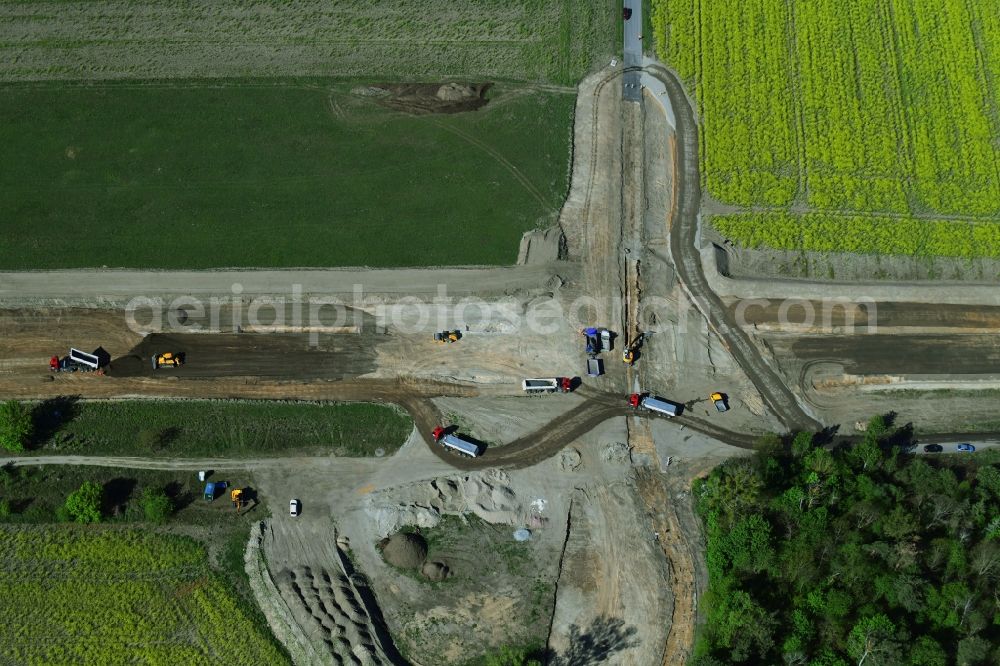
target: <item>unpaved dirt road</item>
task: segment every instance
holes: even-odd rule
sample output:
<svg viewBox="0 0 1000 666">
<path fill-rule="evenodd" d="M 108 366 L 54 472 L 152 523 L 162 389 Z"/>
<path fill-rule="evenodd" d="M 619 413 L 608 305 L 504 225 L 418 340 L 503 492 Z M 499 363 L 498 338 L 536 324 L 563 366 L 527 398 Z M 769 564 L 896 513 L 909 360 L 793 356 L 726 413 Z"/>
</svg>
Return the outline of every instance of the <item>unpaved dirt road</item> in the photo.
<svg viewBox="0 0 1000 666">
<path fill-rule="evenodd" d="M 665 85 L 676 123 L 675 181 L 677 189 L 677 196 L 670 223 L 670 251 L 678 278 L 693 302 L 707 320 L 780 420 L 791 430 L 821 430 L 821 424 L 800 405 L 799 400 L 764 359 L 748 336 L 728 314 L 726 307 L 709 285 L 702 266 L 699 244 L 698 218 L 701 205 L 700 176 L 698 162 L 698 130 L 693 111 L 681 84 L 673 74 L 662 68 L 648 69 Z"/>
<path fill-rule="evenodd" d="M 564 261 L 531 265 L 482 268 L 471 267 L 430 269 L 342 269 L 185 271 L 77 270 L 10 272 L 0 273 L 0 301 L 6 304 L 87 304 L 122 305 L 137 297 L 154 297 L 171 298 L 179 296 L 242 298 L 258 296 L 292 296 L 296 293 L 305 296 L 355 297 L 359 290 L 366 296 L 436 296 L 441 289 L 452 295 L 484 295 L 544 287 L 554 274 L 572 275 L 576 268 Z"/>
</svg>

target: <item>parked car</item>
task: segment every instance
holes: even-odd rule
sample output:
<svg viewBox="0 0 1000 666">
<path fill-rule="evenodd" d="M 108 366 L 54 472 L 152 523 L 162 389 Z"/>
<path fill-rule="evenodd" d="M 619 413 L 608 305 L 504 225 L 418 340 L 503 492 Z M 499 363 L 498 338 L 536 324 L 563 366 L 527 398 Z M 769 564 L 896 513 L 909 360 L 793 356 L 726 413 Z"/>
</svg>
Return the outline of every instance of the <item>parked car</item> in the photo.
<svg viewBox="0 0 1000 666">
<path fill-rule="evenodd" d="M 930 444 L 923 447 L 923 451 L 926 453 L 939 453 L 943 451 L 943 446 L 936 444 Z"/>
<path fill-rule="evenodd" d="M 300 515 L 301 511 L 301 503 L 299 499 L 291 499 L 289 507 L 290 515 L 292 517 L 296 517 Z"/>
<path fill-rule="evenodd" d="M 970 452 L 970 453 L 975 451 L 975 447 L 971 444 L 967 443 L 961 443 L 956 446 L 957 451 L 962 452 Z"/>
<path fill-rule="evenodd" d="M 631 18 L 632 14 L 632 8 L 627 7 L 623 7 L 623 19 L 627 21 Z"/>
</svg>

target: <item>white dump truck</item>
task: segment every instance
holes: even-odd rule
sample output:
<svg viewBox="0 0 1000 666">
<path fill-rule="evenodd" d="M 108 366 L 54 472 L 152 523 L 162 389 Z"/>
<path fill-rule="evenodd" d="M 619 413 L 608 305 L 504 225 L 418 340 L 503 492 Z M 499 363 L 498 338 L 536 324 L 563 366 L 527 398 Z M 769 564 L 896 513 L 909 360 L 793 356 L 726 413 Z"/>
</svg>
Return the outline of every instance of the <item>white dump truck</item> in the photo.
<svg viewBox="0 0 1000 666">
<path fill-rule="evenodd" d="M 536 378 L 534 379 L 524 379 L 522 382 L 522 389 L 526 392 L 532 393 L 537 392 L 555 392 L 558 387 L 558 382 L 556 378 Z"/>
<path fill-rule="evenodd" d="M 469 441 L 454 433 L 446 433 L 445 427 L 439 426 L 433 430 L 432 436 L 436 442 L 440 443 L 446 448 L 471 457 L 477 457 L 481 455 L 483 451 L 481 445 Z"/>
<path fill-rule="evenodd" d="M 682 405 L 648 394 L 631 394 L 628 398 L 629 405 L 635 409 L 646 409 L 663 415 L 669 417 L 674 417 L 679 415 L 683 409 Z"/>
<path fill-rule="evenodd" d="M 532 393 L 561 391 L 564 393 L 568 393 L 572 390 L 573 378 L 567 377 L 557 377 L 555 378 L 544 378 L 524 379 L 522 382 L 522 388 L 525 392 Z"/>
</svg>

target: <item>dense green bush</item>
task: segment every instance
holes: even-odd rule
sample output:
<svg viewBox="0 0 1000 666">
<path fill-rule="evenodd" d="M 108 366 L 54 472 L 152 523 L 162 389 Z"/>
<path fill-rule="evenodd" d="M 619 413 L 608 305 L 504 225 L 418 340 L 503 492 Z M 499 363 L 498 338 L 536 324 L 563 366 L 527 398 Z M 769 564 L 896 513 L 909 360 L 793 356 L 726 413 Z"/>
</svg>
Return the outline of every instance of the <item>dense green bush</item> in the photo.
<svg viewBox="0 0 1000 666">
<path fill-rule="evenodd" d="M 64 506 L 64 515 L 73 521 L 80 523 L 96 523 L 101 521 L 101 505 L 103 494 L 103 488 L 98 484 L 91 481 L 85 481 L 78 490 L 68 496 Z"/>
<path fill-rule="evenodd" d="M 169 497 L 161 490 L 156 490 L 149 488 L 145 488 L 141 496 L 141 502 L 145 519 L 150 522 L 161 524 L 167 520 L 173 511 L 173 504 Z"/>
<path fill-rule="evenodd" d="M 10 452 L 17 453 L 23 452 L 25 446 L 32 432 L 33 425 L 31 411 L 23 404 L 13 399 L 0 404 L 0 447 Z"/>
</svg>

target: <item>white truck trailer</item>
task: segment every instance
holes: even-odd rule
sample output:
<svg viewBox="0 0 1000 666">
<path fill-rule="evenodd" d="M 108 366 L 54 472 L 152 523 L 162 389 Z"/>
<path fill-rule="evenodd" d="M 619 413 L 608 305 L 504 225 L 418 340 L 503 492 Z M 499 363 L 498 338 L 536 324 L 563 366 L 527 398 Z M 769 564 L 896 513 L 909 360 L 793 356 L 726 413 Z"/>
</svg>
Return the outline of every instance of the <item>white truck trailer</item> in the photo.
<svg viewBox="0 0 1000 666">
<path fill-rule="evenodd" d="M 636 409 L 640 408 L 649 410 L 671 418 L 679 415 L 683 409 L 682 406 L 671 401 L 647 394 L 631 394 L 628 399 L 629 405 Z"/>
<path fill-rule="evenodd" d="M 482 446 L 476 443 L 469 441 L 454 433 L 446 433 L 443 427 L 439 426 L 434 429 L 432 435 L 435 441 L 441 444 L 446 448 L 471 457 L 479 457 L 482 453 Z"/>
<path fill-rule="evenodd" d="M 534 379 L 524 379 L 522 382 L 522 389 L 526 392 L 530 393 L 545 392 L 555 392 L 558 388 L 558 382 L 556 378 L 536 378 Z"/>
</svg>

